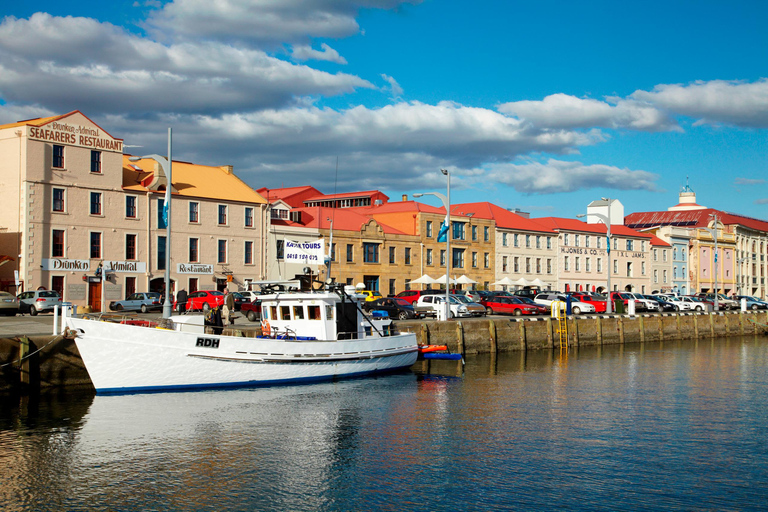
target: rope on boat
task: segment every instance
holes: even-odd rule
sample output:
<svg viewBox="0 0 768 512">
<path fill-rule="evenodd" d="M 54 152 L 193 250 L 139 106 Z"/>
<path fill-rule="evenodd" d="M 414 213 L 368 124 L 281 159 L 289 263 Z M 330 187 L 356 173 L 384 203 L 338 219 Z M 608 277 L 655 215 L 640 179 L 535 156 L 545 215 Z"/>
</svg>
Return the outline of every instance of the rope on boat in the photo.
<svg viewBox="0 0 768 512">
<path fill-rule="evenodd" d="M 50 345 L 56 343 L 65 339 L 74 339 L 76 336 L 76 331 L 71 330 L 67 327 L 62 335 L 57 336 L 51 340 L 42 347 L 22 357 L 17 360 L 8 363 L 0 364 L 0 368 L 22 363 L 33 356 L 40 352 Z M 21 340 L 18 341 L 21 343 Z"/>
</svg>

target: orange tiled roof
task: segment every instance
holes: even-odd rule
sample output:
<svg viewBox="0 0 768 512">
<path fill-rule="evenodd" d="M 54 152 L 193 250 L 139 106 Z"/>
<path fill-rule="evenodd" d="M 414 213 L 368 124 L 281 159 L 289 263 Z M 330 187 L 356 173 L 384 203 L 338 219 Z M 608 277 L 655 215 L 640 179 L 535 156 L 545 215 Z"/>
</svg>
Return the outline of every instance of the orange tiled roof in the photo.
<svg viewBox="0 0 768 512">
<path fill-rule="evenodd" d="M 536 219 L 530 219 L 488 202 L 477 202 L 475 203 L 464 203 L 451 206 L 452 214 L 460 213 L 465 214 L 473 213 L 473 218 L 494 219 L 497 227 L 527 231 L 537 232 L 554 233 L 553 229 L 537 222 Z"/>
<path fill-rule="evenodd" d="M 576 219 L 552 217 L 535 218 L 536 222 L 551 227 L 552 229 L 583 232 L 598 233 L 603 234 L 607 232 L 606 226 L 603 223 L 591 224 Z M 629 227 L 618 224 L 611 224 L 611 231 L 612 235 L 628 236 L 632 237 L 650 239 L 652 235 L 639 232 Z"/>
</svg>

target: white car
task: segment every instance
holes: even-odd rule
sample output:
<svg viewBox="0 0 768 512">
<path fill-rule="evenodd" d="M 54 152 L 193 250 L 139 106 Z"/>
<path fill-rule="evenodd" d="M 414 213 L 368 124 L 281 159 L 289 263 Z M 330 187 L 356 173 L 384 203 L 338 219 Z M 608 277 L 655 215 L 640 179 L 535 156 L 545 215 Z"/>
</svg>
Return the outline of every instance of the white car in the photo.
<svg viewBox="0 0 768 512">
<path fill-rule="evenodd" d="M 539 293 L 534 299 L 535 304 L 536 303 L 544 306 L 551 311 L 551 302 L 558 301 L 566 302 L 567 298 L 565 294 L 549 293 Z M 572 314 L 577 315 L 584 313 L 594 313 L 596 310 L 594 305 L 576 300 L 571 300 L 571 310 Z"/>
<path fill-rule="evenodd" d="M 444 295 L 431 295 L 422 295 L 415 304 L 418 307 L 424 307 L 431 308 L 435 316 L 436 316 L 440 308 L 444 307 L 445 299 Z M 455 297 L 451 297 L 449 306 L 450 308 L 450 318 L 461 317 L 470 317 L 472 315 L 466 305 L 458 301 Z"/>
<path fill-rule="evenodd" d="M 670 295 L 666 295 L 666 300 L 677 308 L 678 311 L 686 311 L 693 310 L 694 308 L 693 302 L 688 302 L 683 300 L 683 297 L 679 297 Z"/>
<path fill-rule="evenodd" d="M 626 293 L 635 299 L 636 303 L 636 309 L 643 309 L 647 311 L 660 311 L 660 307 L 658 302 L 646 299 L 639 294 L 631 292 Z"/>
</svg>

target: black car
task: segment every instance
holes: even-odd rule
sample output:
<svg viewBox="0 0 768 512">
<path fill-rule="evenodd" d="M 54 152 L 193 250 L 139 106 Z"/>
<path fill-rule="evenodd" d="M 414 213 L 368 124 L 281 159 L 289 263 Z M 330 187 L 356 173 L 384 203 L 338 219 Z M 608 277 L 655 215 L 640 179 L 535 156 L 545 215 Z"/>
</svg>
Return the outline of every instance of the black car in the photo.
<svg viewBox="0 0 768 512">
<path fill-rule="evenodd" d="M 235 304 L 235 311 L 240 311 L 243 303 L 247 303 L 251 302 L 249 297 L 238 292 L 231 292 L 234 298 Z"/>
<path fill-rule="evenodd" d="M 664 297 L 653 295 L 643 295 L 643 298 L 654 301 L 658 303 L 662 312 L 673 311 L 677 311 L 679 307 L 670 302 L 666 301 Z"/>
<path fill-rule="evenodd" d="M 388 297 L 364 302 L 362 306 L 364 311 L 369 312 L 374 310 L 387 312 L 390 318 L 402 320 L 417 318 L 417 316 L 412 305 L 405 300 L 394 297 Z"/>
</svg>

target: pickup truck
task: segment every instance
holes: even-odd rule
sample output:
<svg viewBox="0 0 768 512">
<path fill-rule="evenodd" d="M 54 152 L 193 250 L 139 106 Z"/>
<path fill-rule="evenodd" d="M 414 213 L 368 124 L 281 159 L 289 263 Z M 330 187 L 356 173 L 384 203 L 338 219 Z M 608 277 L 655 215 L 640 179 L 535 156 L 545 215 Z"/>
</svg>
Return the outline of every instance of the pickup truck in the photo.
<svg viewBox="0 0 768 512">
<path fill-rule="evenodd" d="M 423 314 L 427 316 L 437 316 L 438 308 L 444 307 L 445 295 L 422 295 L 414 305 L 414 309 L 417 314 Z M 461 317 L 469 317 L 471 314 L 466 306 L 454 298 L 451 298 L 450 305 L 450 318 Z"/>
<path fill-rule="evenodd" d="M 246 316 L 249 321 L 254 322 L 261 320 L 261 303 L 260 299 L 256 299 L 250 302 L 243 302 L 240 307 L 241 313 Z"/>
</svg>

